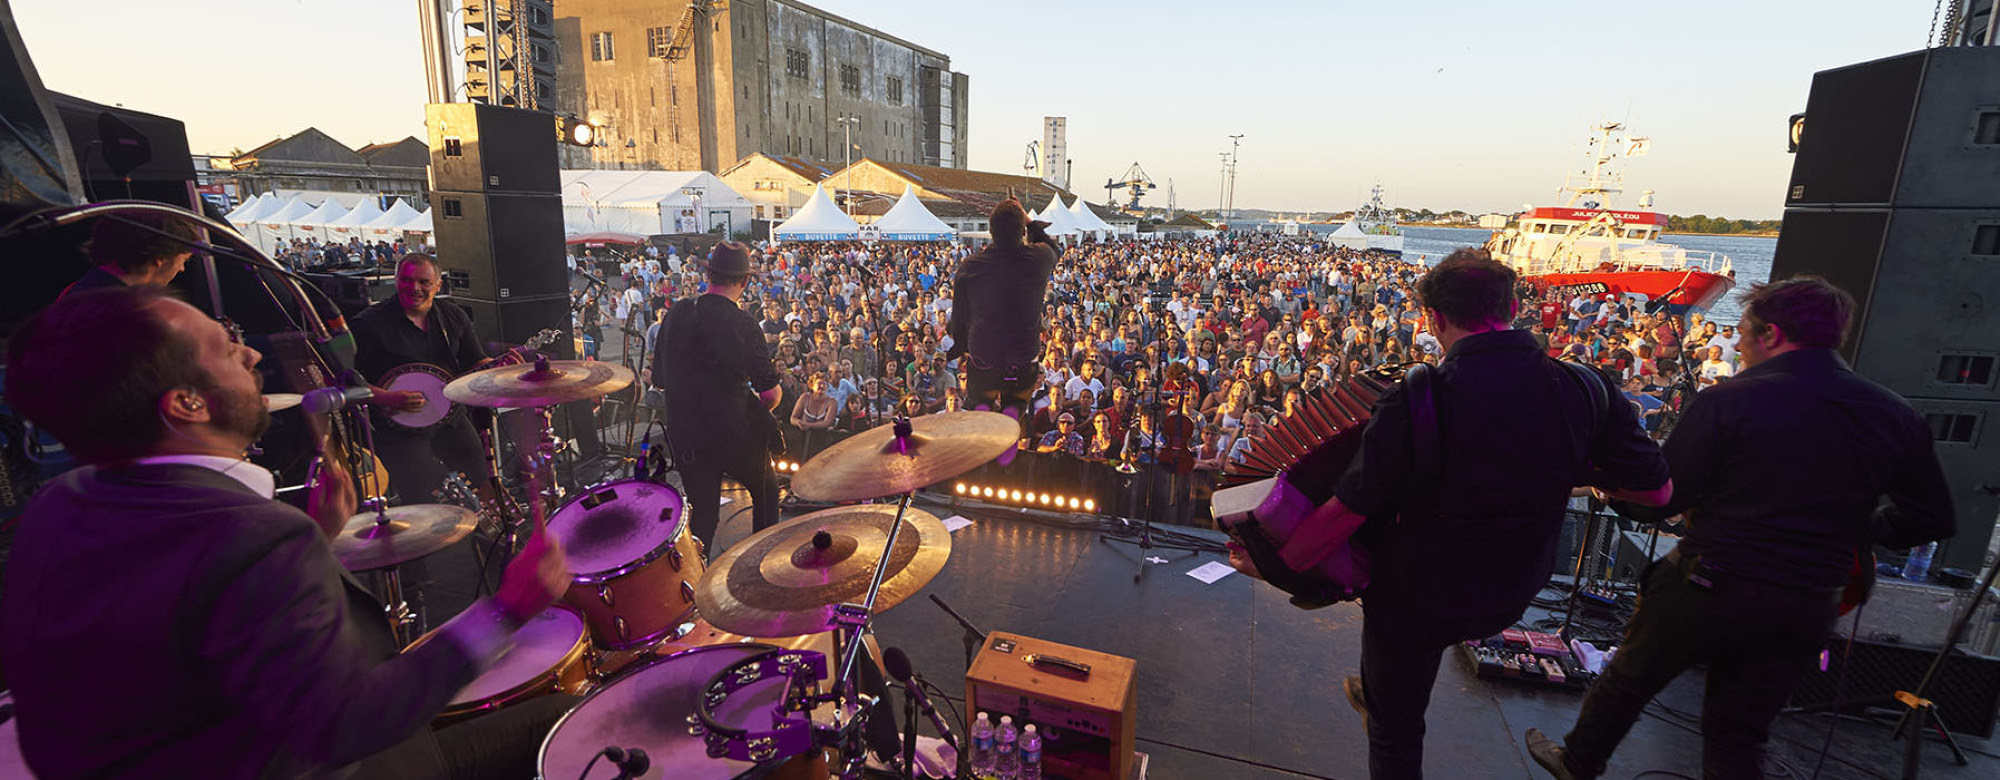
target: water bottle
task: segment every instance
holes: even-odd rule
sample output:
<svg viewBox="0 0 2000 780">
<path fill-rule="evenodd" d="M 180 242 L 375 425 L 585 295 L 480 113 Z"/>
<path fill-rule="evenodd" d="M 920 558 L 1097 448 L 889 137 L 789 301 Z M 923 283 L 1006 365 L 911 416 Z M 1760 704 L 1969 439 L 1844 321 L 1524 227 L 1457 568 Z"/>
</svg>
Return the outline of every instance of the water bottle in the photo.
<svg viewBox="0 0 2000 780">
<path fill-rule="evenodd" d="M 1011 716 L 1002 715 L 995 740 L 993 776 L 1001 780 L 1016 780 L 1019 764 L 1016 752 L 1018 733 Z"/>
<path fill-rule="evenodd" d="M 994 729 L 985 712 L 979 712 L 971 730 L 971 748 L 970 759 L 972 772 L 975 777 L 983 778 L 991 775 L 993 769 Z"/>
<path fill-rule="evenodd" d="M 1042 754 L 1042 739 L 1035 725 L 1027 724 L 1018 744 L 1019 763 L 1018 780 L 1039 780 L 1042 776 L 1041 766 Z"/>
<path fill-rule="evenodd" d="M 1915 582 L 1927 582 L 1933 554 L 1936 548 L 1936 543 L 1932 542 L 1911 549 L 1903 569 L 1902 575 L 1904 579 Z"/>
</svg>

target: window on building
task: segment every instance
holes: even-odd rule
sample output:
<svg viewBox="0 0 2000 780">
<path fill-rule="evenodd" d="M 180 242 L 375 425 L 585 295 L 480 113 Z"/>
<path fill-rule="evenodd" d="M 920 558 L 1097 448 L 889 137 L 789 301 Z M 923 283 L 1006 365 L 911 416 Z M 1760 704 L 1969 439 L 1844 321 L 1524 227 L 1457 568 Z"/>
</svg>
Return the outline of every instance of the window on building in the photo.
<svg viewBox="0 0 2000 780">
<path fill-rule="evenodd" d="M 786 49 L 786 74 L 794 78 L 803 79 L 809 76 L 810 59 L 809 54 L 804 50 L 790 48 Z"/>
<path fill-rule="evenodd" d="M 648 57 L 653 58 L 665 58 L 671 39 L 671 30 L 664 26 L 647 28 L 647 35 Z"/>
<path fill-rule="evenodd" d="M 857 96 L 860 92 L 860 75 L 858 67 L 849 65 L 841 65 L 840 70 L 840 87 L 843 92 Z"/>
<path fill-rule="evenodd" d="M 903 105 L 903 80 L 898 77 L 889 77 L 886 81 L 887 100 L 892 105 Z"/>
<path fill-rule="evenodd" d="M 614 57 L 613 37 L 610 31 L 594 33 L 590 36 L 591 54 L 591 61 L 612 61 Z"/>
</svg>

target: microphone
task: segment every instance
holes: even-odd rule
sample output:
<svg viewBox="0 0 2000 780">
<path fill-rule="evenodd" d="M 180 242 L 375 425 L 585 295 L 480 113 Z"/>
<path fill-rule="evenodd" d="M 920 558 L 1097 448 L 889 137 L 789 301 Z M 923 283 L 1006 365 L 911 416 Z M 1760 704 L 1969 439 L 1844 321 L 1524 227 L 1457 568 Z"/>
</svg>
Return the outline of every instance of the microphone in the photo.
<svg viewBox="0 0 2000 780">
<path fill-rule="evenodd" d="M 911 663 L 905 652 L 900 647 L 890 647 L 883 650 L 883 665 L 886 672 L 894 679 L 903 684 L 907 694 L 916 701 L 923 713 L 934 723 L 943 739 L 955 748 L 959 747 L 957 739 L 926 695 L 921 684 L 922 678 L 915 674 Z"/>
<path fill-rule="evenodd" d="M 367 387 L 327 387 L 304 394 L 300 404 L 307 413 L 320 414 L 340 410 L 352 405 L 371 403 L 375 400 L 373 391 Z"/>
<path fill-rule="evenodd" d="M 627 749 L 616 746 L 608 746 L 600 753 L 620 769 L 620 778 L 638 778 L 650 769 L 650 758 L 644 750 L 636 747 Z"/>
</svg>

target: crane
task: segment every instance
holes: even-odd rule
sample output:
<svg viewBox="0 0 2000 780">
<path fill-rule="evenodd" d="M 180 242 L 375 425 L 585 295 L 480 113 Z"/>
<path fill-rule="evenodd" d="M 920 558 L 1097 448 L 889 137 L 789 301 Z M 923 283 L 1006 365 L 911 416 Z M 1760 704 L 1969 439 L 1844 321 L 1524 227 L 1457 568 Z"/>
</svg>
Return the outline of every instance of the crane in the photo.
<svg viewBox="0 0 2000 780">
<path fill-rule="evenodd" d="M 1139 207 L 1140 200 L 1146 191 L 1156 189 L 1156 185 L 1143 170 L 1137 161 L 1123 174 L 1120 180 L 1107 180 L 1105 187 L 1107 191 L 1107 199 L 1115 204 L 1116 198 L 1114 191 L 1119 188 L 1126 188 L 1130 197 L 1125 210 L 1136 211 Z"/>
</svg>

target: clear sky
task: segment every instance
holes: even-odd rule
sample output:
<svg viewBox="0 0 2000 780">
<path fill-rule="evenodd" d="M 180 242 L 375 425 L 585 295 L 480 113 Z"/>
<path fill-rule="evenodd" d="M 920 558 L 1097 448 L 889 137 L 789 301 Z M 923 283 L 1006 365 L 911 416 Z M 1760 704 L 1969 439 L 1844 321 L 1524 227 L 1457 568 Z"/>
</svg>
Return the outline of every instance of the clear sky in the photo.
<svg viewBox="0 0 2000 780">
<path fill-rule="evenodd" d="M 1101 201 L 1104 182 L 1139 161 L 1161 187 L 1147 202 L 1163 206 L 1169 178 L 1182 208 L 1214 207 L 1229 134 L 1244 134 L 1236 193 L 1238 208 L 1345 210 L 1357 204 L 1376 181 L 1394 206 L 1497 211 L 1550 203 L 1565 171 L 1578 165 L 1589 125 L 1611 118 L 1654 140 L 1652 152 L 1629 166 L 1627 207 L 1642 188 L 1656 190 L 1659 211 L 1768 219 L 1780 215 L 1791 158 L 1784 150 L 1786 117 L 1803 109 L 1813 72 L 1922 48 L 1936 0 L 1738 0 L 1365 3 L 1341 1 L 1050 0 L 974 3 L 957 0 L 818 0 L 817 6 L 944 53 L 971 79 L 970 162 L 977 169 L 1016 173 L 1044 115 L 1067 115 L 1076 191 Z M 224 153 L 316 126 L 352 146 L 422 134 L 423 75 L 414 0 L 12 0 L 13 13 L 44 80 L 54 90 L 185 120 L 196 152 Z"/>
</svg>

